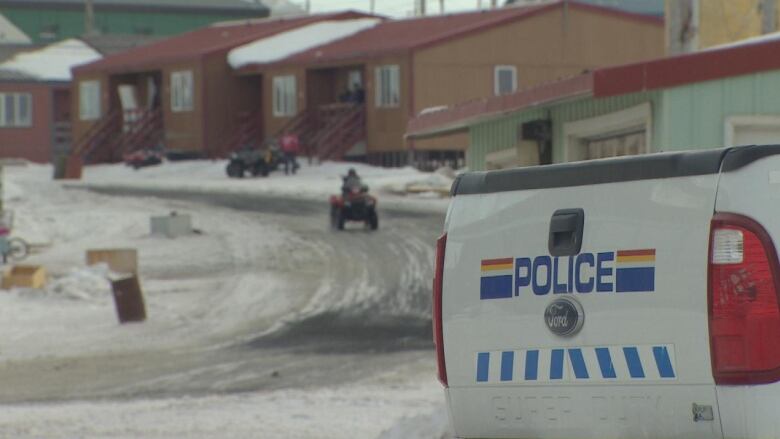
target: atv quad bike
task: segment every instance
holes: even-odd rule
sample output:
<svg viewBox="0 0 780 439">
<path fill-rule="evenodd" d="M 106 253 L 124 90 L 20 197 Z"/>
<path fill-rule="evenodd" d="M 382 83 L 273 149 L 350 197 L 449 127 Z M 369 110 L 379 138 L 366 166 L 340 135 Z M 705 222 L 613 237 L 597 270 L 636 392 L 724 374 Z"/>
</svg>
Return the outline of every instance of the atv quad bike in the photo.
<svg viewBox="0 0 780 439">
<path fill-rule="evenodd" d="M 372 230 L 378 230 L 378 218 L 376 210 L 377 203 L 376 198 L 368 194 L 368 186 L 364 185 L 356 186 L 344 187 L 342 191 L 342 195 L 334 195 L 330 197 L 331 212 L 330 217 L 331 227 L 338 230 L 343 230 L 346 222 L 363 222 L 366 226 Z"/>
<path fill-rule="evenodd" d="M 237 151 L 230 154 L 228 164 L 226 168 L 227 175 L 232 178 L 243 178 L 247 172 L 254 176 L 261 176 L 265 177 L 271 172 L 277 170 L 283 161 L 283 157 L 280 151 L 272 147 L 263 150 L 252 148 L 245 148 Z"/>
</svg>

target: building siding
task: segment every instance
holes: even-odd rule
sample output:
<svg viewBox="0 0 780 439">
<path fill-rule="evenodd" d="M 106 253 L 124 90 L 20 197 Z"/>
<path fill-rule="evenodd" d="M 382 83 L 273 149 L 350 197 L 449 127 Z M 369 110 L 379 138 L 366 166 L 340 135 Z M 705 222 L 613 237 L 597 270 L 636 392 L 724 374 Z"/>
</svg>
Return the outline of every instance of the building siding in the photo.
<svg viewBox="0 0 780 439">
<path fill-rule="evenodd" d="M 0 127 L 0 157 L 7 158 L 22 158 L 41 163 L 47 162 L 51 159 L 52 141 L 52 132 L 53 106 L 52 101 L 53 87 L 47 84 L 27 83 L 1 83 L 0 88 L 0 93 L 30 93 L 32 102 L 32 123 L 30 127 Z"/>
<path fill-rule="evenodd" d="M 167 149 L 181 151 L 195 151 L 206 153 L 204 129 L 208 123 L 204 117 L 205 108 L 203 63 L 185 63 L 166 66 L 162 71 L 162 86 L 161 101 L 163 117 L 163 125 L 165 130 L 164 141 Z M 171 105 L 171 76 L 173 72 L 191 70 L 193 74 L 193 108 L 191 111 L 173 112 Z"/>
<path fill-rule="evenodd" d="M 664 110 L 662 114 L 663 136 L 661 140 L 662 150 L 681 150 L 711 148 L 724 146 L 725 121 L 728 116 L 751 115 L 780 115 L 780 71 L 772 71 L 687 85 L 663 90 Z"/>
<path fill-rule="evenodd" d="M 472 170 L 485 170 L 485 156 L 489 153 L 513 147 L 518 144 L 518 128 L 522 123 L 548 117 L 545 109 L 533 109 L 522 112 L 517 112 L 502 118 L 474 125 L 470 130 L 470 146 L 466 154 L 466 166 Z"/>
<path fill-rule="evenodd" d="M 518 88 L 522 89 L 576 74 L 588 69 L 658 57 L 664 54 L 663 27 L 650 23 L 639 23 L 597 13 L 571 9 L 544 14 L 422 50 L 414 55 L 415 114 L 426 108 L 458 103 L 494 94 L 494 67 L 498 65 L 512 65 L 517 68 Z M 433 139 L 416 141 L 418 149 L 440 149 L 449 144 L 451 149 L 464 149 L 465 145 L 457 143 L 462 138 L 441 140 Z M 516 135 L 513 128 L 503 131 L 507 138 L 498 135 L 502 145 L 497 149 L 503 149 L 509 140 L 516 142 Z M 467 155 L 473 158 L 481 156 L 478 162 L 481 169 L 484 165 L 484 154 L 493 150 Z"/>
<path fill-rule="evenodd" d="M 558 163 L 564 160 L 565 139 L 563 134 L 564 124 L 603 115 L 637 106 L 649 101 L 652 107 L 653 127 L 650 149 L 655 152 L 662 130 L 661 113 L 662 109 L 661 94 L 657 92 L 645 92 L 628 95 L 599 99 L 587 98 L 514 113 L 497 119 L 473 125 L 470 129 L 470 146 L 466 155 L 468 167 L 473 170 L 485 170 L 485 154 L 516 146 L 518 142 L 518 130 L 522 123 L 537 119 L 548 119 L 552 120 L 553 136 L 553 162 Z"/>
</svg>

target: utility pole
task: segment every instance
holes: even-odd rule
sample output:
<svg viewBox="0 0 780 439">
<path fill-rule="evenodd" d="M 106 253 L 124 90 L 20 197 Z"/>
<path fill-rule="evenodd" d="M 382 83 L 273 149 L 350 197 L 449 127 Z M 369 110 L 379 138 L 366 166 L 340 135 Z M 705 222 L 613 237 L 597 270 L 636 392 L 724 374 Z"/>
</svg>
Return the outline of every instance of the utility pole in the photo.
<svg viewBox="0 0 780 439">
<path fill-rule="evenodd" d="M 444 6 L 445 1 L 443 0 L 439 0 L 440 12 L 440 14 L 444 14 L 445 10 L 445 4 Z"/>
<path fill-rule="evenodd" d="M 372 14 L 375 13 L 375 0 L 370 0 L 370 11 Z"/>
<path fill-rule="evenodd" d="M 491 7 L 492 9 L 496 9 L 497 7 L 497 0 L 491 0 Z"/>
<path fill-rule="evenodd" d="M 762 34 L 772 33 L 777 30 L 777 15 L 776 0 L 761 0 L 760 4 L 760 8 L 762 19 Z"/>
<path fill-rule="evenodd" d="M 310 0 L 306 0 L 305 3 L 305 10 L 307 14 L 309 14 L 311 10 L 311 4 Z"/>
<path fill-rule="evenodd" d="M 85 0 L 85 20 L 84 24 L 85 28 L 85 35 L 89 36 L 94 35 L 95 31 L 94 24 L 94 9 L 93 0 Z"/>
<path fill-rule="evenodd" d="M 419 12 L 420 16 L 425 16 L 427 13 L 426 9 L 426 5 L 427 1 L 425 0 L 419 0 Z"/>
</svg>

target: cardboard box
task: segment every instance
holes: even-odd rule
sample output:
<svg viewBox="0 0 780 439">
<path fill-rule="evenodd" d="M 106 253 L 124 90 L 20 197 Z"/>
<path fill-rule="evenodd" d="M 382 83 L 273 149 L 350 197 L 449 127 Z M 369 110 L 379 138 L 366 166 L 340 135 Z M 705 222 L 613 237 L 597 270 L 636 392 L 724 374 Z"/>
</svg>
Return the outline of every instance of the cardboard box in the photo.
<svg viewBox="0 0 780 439">
<path fill-rule="evenodd" d="M 3 275 L 2 286 L 3 289 L 10 289 L 15 287 L 20 288 L 32 288 L 39 289 L 45 287 L 47 280 L 47 272 L 43 266 L 35 265 L 14 265 L 8 272 Z"/>
<path fill-rule="evenodd" d="M 138 258 L 136 249 L 89 249 L 86 254 L 86 261 L 87 265 L 95 265 L 101 263 L 106 263 L 112 272 L 118 273 L 138 274 Z"/>
<path fill-rule="evenodd" d="M 176 238 L 176 237 L 189 235 L 193 233 L 191 215 L 173 214 L 166 216 L 151 217 L 150 223 L 151 233 L 153 235 L 163 235 L 169 238 Z"/>
</svg>

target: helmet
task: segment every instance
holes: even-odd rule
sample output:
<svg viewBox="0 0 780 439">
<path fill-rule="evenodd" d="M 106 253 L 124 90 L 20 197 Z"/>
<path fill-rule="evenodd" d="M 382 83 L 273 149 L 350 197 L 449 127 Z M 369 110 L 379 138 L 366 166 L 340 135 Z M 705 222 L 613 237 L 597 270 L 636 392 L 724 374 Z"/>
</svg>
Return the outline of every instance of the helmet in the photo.
<svg viewBox="0 0 780 439">
<path fill-rule="evenodd" d="M 354 168 L 350 168 L 348 171 L 348 176 L 356 176 L 357 174 L 355 169 Z"/>
</svg>

